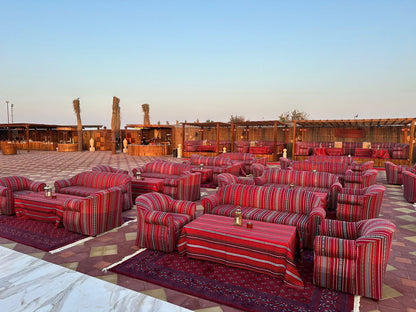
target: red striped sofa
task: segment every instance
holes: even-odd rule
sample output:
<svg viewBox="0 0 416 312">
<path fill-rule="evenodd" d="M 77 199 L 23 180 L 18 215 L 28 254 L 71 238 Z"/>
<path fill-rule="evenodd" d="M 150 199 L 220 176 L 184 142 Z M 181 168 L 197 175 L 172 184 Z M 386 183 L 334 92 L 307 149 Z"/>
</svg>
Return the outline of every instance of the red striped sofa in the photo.
<svg viewBox="0 0 416 312">
<path fill-rule="evenodd" d="M 87 171 L 78 174 L 71 178 L 55 181 L 54 186 L 57 193 L 67 194 L 85 197 L 89 196 L 99 191 L 117 186 L 122 189 L 122 211 L 131 209 L 133 205 L 131 191 L 131 178 L 124 174 L 93 171 Z"/>
<path fill-rule="evenodd" d="M 139 171 L 141 172 L 141 176 L 144 177 L 164 179 L 163 193 L 170 196 L 175 199 L 195 201 L 200 199 L 201 173 L 191 173 L 191 167 L 188 163 L 184 162 L 179 163 L 175 162 L 155 160 L 148 163 L 140 167 L 134 168 L 132 171 L 134 176 Z"/>
<path fill-rule="evenodd" d="M 95 236 L 99 234 L 110 230 L 119 226 L 123 223 L 122 216 L 122 194 L 123 192 L 121 187 L 116 186 L 95 192 L 87 197 L 82 199 L 66 199 L 63 205 L 63 224 L 66 230 L 91 236 Z"/>
<path fill-rule="evenodd" d="M 118 169 L 112 167 L 107 165 L 97 165 L 92 168 L 91 171 L 106 172 L 118 173 L 123 174 L 127 174 L 129 173 L 128 170 Z"/>
<path fill-rule="evenodd" d="M 200 164 L 204 164 L 204 169 L 213 169 L 213 182 L 216 186 L 218 183 L 217 178 L 218 174 L 223 173 L 229 173 L 238 176 L 240 171 L 240 164 L 234 163 L 229 159 L 224 157 L 218 157 L 220 156 L 213 157 L 203 156 L 195 154 L 191 154 L 189 161 L 184 162 L 192 167 L 190 168 L 200 168 Z"/>
<path fill-rule="evenodd" d="M 349 168 L 348 162 L 332 162 L 326 161 L 328 162 L 314 161 L 291 161 L 288 167 L 284 168 L 287 164 L 287 161 L 281 159 L 281 168 L 285 169 L 301 171 L 307 171 L 326 172 L 334 174 L 338 176 L 339 182 L 343 185 L 344 180 L 344 176 L 346 172 Z M 286 163 L 283 167 L 282 166 L 283 163 Z"/>
<path fill-rule="evenodd" d="M 379 217 L 384 194 L 386 189 L 383 185 L 372 185 L 362 189 L 351 189 L 345 188 L 338 194 L 337 203 L 337 211 L 336 216 L 337 220 L 354 222 Z"/>
<path fill-rule="evenodd" d="M 314 248 L 314 264 L 313 281 L 315 285 L 319 286 L 379 300 L 382 296 L 382 290 L 393 234 L 396 228 L 394 224 L 387 220 L 377 218 L 356 222 L 350 222 L 326 219 L 321 224 L 321 234 L 315 237 Z"/>
<path fill-rule="evenodd" d="M 352 164 L 353 160 L 353 157 L 349 156 L 339 156 L 321 155 L 313 155 L 309 157 L 308 156 L 307 160 L 315 161 L 330 162 L 344 162 L 348 164 Z"/>
<path fill-rule="evenodd" d="M 262 185 L 286 188 L 294 187 L 295 189 L 299 188 L 308 191 L 313 192 L 328 193 L 327 200 L 329 210 L 330 209 L 336 209 L 337 201 L 337 196 L 342 187 L 342 186 L 337 175 L 325 172 L 300 171 L 294 170 L 288 170 L 273 168 L 271 168 L 264 171 L 263 175 L 259 176 L 254 179 L 256 185 Z"/>
<path fill-rule="evenodd" d="M 316 235 L 321 221 L 325 218 L 326 214 L 319 198 L 313 193 L 298 189 L 291 189 L 279 188 L 268 186 L 261 186 L 237 184 L 230 184 L 218 189 L 217 193 L 203 198 L 201 202 L 204 208 L 204 213 L 221 215 L 233 217 L 236 208 L 241 209 L 243 219 L 262 221 L 296 226 L 301 237 L 304 247 L 312 248 L 314 236 Z"/>
<path fill-rule="evenodd" d="M 406 200 L 411 203 L 415 203 L 416 201 L 416 174 L 412 172 L 408 171 L 404 171 L 402 174 L 403 184 L 403 193 Z"/>
<path fill-rule="evenodd" d="M 179 236 L 184 225 L 195 219 L 196 215 L 196 203 L 189 201 L 175 200 L 164 194 L 154 192 L 141 195 L 136 198 L 135 202 L 137 209 L 137 217 L 138 229 L 136 243 L 138 247 L 148 248 L 165 252 L 171 252 L 175 250 Z"/>
<path fill-rule="evenodd" d="M 251 174 L 252 172 L 252 166 L 254 163 L 258 163 L 262 164 L 266 166 L 267 164 L 267 157 L 256 158 L 253 154 L 249 153 L 232 152 L 230 153 L 223 153 L 219 155 L 218 156 L 218 157 L 222 157 L 230 159 L 233 163 L 237 163 L 243 166 L 243 174 Z"/>
<path fill-rule="evenodd" d="M 368 187 L 375 184 L 378 172 L 376 169 L 371 169 L 366 171 L 360 172 L 353 172 L 352 170 L 348 170 L 345 175 L 344 178 L 344 187 L 346 188 L 350 188 L 359 189 Z"/>
<path fill-rule="evenodd" d="M 20 194 L 24 194 L 43 191 L 46 184 L 41 182 L 36 182 L 22 176 L 9 176 L 7 177 L 0 177 L 0 210 L 1 214 L 10 215 L 15 214 L 14 202 L 14 198 Z"/>
<path fill-rule="evenodd" d="M 389 157 L 393 159 L 407 159 L 409 155 L 409 144 L 405 143 L 379 142 L 371 142 L 371 147 L 375 149 L 388 149 Z M 312 155 L 312 150 L 319 147 L 326 148 L 334 146 L 334 142 L 297 142 L 295 146 L 295 155 L 300 156 L 305 156 Z M 360 157 L 365 155 L 357 155 L 355 149 L 362 149 L 363 145 L 363 142 L 342 142 L 342 155 L 348 155 Z M 369 152 L 365 157 L 371 157 L 373 153 Z M 371 149 L 368 150 L 371 151 Z"/>
</svg>

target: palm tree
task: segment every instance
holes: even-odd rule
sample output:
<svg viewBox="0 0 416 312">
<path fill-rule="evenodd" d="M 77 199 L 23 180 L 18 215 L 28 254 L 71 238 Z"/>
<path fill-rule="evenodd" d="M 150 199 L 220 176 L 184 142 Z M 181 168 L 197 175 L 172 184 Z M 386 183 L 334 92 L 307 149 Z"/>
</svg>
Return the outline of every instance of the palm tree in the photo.
<svg viewBox="0 0 416 312">
<path fill-rule="evenodd" d="M 73 105 L 74 111 L 76 115 L 77 121 L 77 126 L 78 144 L 78 151 L 82 151 L 82 125 L 80 113 L 81 113 L 80 108 L 80 102 L 78 97 L 77 99 L 73 100 Z"/>
</svg>

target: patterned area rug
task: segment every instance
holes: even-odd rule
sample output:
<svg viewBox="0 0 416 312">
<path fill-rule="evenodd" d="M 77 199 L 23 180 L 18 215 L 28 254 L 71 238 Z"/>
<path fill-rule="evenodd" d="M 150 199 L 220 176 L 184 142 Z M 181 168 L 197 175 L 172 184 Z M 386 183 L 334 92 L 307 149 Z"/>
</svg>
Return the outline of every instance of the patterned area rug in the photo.
<svg viewBox="0 0 416 312">
<path fill-rule="evenodd" d="M 303 290 L 288 287 L 281 279 L 245 270 L 234 268 L 211 262 L 193 259 L 173 253 L 168 254 L 151 250 L 145 251 L 110 270 L 114 272 L 153 283 L 195 296 L 225 304 L 246 311 L 299 311 L 303 312 L 322 311 L 353 311 L 355 296 L 317 287 L 312 284 L 313 260 L 313 251 L 305 251 L 301 262 L 297 266 L 305 285 Z"/>
<path fill-rule="evenodd" d="M 56 228 L 55 224 L 29 220 L 25 220 L 17 219 L 16 216 L 10 216 L 0 215 L 0 236 L 22 244 L 34 247 L 44 251 L 50 251 L 69 244 L 87 237 L 88 236 L 68 231 L 63 228 Z"/>
</svg>

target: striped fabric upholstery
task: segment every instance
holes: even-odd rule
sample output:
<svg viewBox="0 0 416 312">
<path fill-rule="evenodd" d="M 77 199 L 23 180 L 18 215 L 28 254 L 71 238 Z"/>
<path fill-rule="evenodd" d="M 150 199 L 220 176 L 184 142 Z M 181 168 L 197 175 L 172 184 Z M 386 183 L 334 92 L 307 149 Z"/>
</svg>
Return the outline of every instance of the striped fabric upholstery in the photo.
<svg viewBox="0 0 416 312">
<path fill-rule="evenodd" d="M 351 164 L 350 168 L 352 171 L 356 171 L 361 172 L 366 171 L 372 169 L 373 169 L 374 163 L 374 161 L 367 161 L 363 163 L 358 163 L 354 161 Z"/>
<path fill-rule="evenodd" d="M 253 178 L 261 176 L 267 168 L 267 167 L 262 164 L 258 163 L 254 163 L 253 165 L 252 163 L 252 174 Z"/>
<path fill-rule="evenodd" d="M 128 175 L 116 173 L 92 171 L 88 171 L 76 175 L 72 178 L 55 181 L 54 185 L 56 193 L 60 193 L 86 197 L 93 194 L 98 191 L 116 186 L 120 187 L 122 190 L 122 209 L 125 210 L 131 209 L 133 205 L 131 191 L 131 179 Z"/>
<path fill-rule="evenodd" d="M 187 162 L 177 163 L 175 162 L 154 160 L 141 167 L 135 168 L 132 171 L 134 176 L 139 170 L 144 177 L 164 179 L 164 184 L 163 193 L 170 196 L 175 199 L 194 201 L 199 200 L 200 196 L 201 174 L 199 173 L 190 173 L 191 165 Z"/>
<path fill-rule="evenodd" d="M 283 170 L 273 168 L 265 170 L 262 176 L 254 178 L 256 185 L 268 185 L 289 188 L 291 183 L 296 188 L 300 188 L 309 191 L 315 192 L 328 193 L 328 208 L 332 209 L 336 209 L 337 196 L 342 187 L 342 186 L 337 175 L 325 172 L 315 172 L 291 170 Z"/>
<path fill-rule="evenodd" d="M 218 175 L 218 186 L 221 187 L 230 184 L 240 184 L 253 185 L 255 184 L 253 179 L 237 177 L 231 174 L 227 173 L 223 173 Z"/>
<path fill-rule="evenodd" d="M 191 168 L 189 164 L 185 162 L 180 163 L 167 161 L 159 161 L 155 160 L 157 161 L 152 161 L 148 163 L 141 167 L 135 168 L 132 171 L 134 176 L 137 171 L 141 171 L 143 177 L 163 178 L 174 176 L 178 177 L 188 170 L 189 172 Z"/>
<path fill-rule="evenodd" d="M 196 218 L 196 204 L 189 201 L 175 200 L 165 194 L 155 193 L 150 193 L 144 194 L 136 198 L 138 230 L 136 242 L 137 246 L 166 252 L 170 252 L 174 251 L 181 231 L 184 225 Z"/>
<path fill-rule="evenodd" d="M 391 243 L 393 234 L 396 228 L 394 224 L 387 220 L 376 218 L 357 222 L 350 222 L 334 220 L 324 220 L 321 225 L 321 234 L 315 237 L 314 248 L 314 264 L 313 281 L 315 285 L 319 286 L 379 300 L 382 296 L 382 288 L 390 251 Z"/>
<path fill-rule="evenodd" d="M 375 184 L 378 172 L 376 169 L 371 169 L 366 171 L 360 172 L 349 170 L 346 173 L 344 177 L 344 187 L 347 188 L 365 188 Z"/>
<path fill-rule="evenodd" d="M 359 189 L 343 189 L 338 195 L 337 216 L 337 220 L 354 222 L 374 218 L 378 218 L 380 213 L 383 198 L 385 191 L 385 187 L 381 185 L 373 185 L 363 189 L 360 189 L 359 194 L 354 194 L 354 191 Z"/>
<path fill-rule="evenodd" d="M 387 183 L 397 185 L 401 185 L 403 184 L 402 177 L 402 172 L 408 170 L 410 170 L 408 166 L 402 165 L 397 165 L 391 162 L 387 161 L 385 161 L 385 167 L 386 173 Z"/>
<path fill-rule="evenodd" d="M 10 176 L 6 177 L 0 177 L 0 210 L 1 214 L 10 215 L 15 214 L 14 201 L 14 197 L 20 194 L 43 191 L 46 184 L 40 182 L 36 182 L 22 176 Z"/>
<path fill-rule="evenodd" d="M 128 170 L 117 169 L 110 166 L 104 165 L 98 165 L 94 167 L 90 170 L 93 171 L 106 172 L 119 173 L 124 174 L 128 174 Z"/>
<path fill-rule="evenodd" d="M 267 157 L 256 158 L 253 154 L 247 153 L 237 152 L 233 152 L 231 153 L 224 153 L 219 155 L 218 157 L 222 157 L 230 159 L 233 162 L 241 162 L 244 164 L 244 168 L 243 168 L 245 173 L 248 174 L 252 173 L 252 165 L 255 163 L 259 163 L 264 165 L 265 167 L 267 164 Z"/>
<path fill-rule="evenodd" d="M 233 164 L 231 160 L 227 158 L 223 157 L 213 157 L 201 156 L 196 154 L 192 154 L 188 163 L 190 164 L 192 168 L 199 168 L 202 163 L 205 169 L 213 169 L 213 182 L 216 186 L 218 184 L 217 175 L 223 173 L 229 173 L 238 176 L 240 172 L 240 164 L 238 163 Z"/>
<path fill-rule="evenodd" d="M 411 203 L 415 203 L 416 201 L 416 174 L 412 172 L 408 171 L 403 171 L 402 175 L 403 183 L 403 188 L 404 196 L 407 201 Z"/>
<path fill-rule="evenodd" d="M 267 186 L 261 186 L 237 184 L 230 184 L 218 189 L 217 193 L 203 198 L 201 202 L 204 208 L 205 213 L 229 216 L 233 216 L 237 207 L 241 209 L 243 218 L 246 219 L 290 225 L 296 226 L 302 238 L 303 246 L 312 248 L 313 244 L 313 238 L 317 233 L 320 223 L 325 217 L 326 213 L 322 206 L 319 198 L 312 193 L 307 191 L 292 189 L 279 188 Z"/>
<path fill-rule="evenodd" d="M 291 169 L 301 171 L 309 171 L 326 172 L 331 173 L 337 175 L 341 184 L 343 184 L 345 172 L 350 168 L 347 162 L 342 162 L 320 161 L 312 161 L 308 160 L 306 161 L 293 161 L 287 169 Z"/>
<path fill-rule="evenodd" d="M 309 161 L 328 162 L 343 163 L 351 164 L 353 162 L 353 158 L 350 156 L 340 156 L 320 155 L 313 155 L 309 157 L 306 159 Z"/>
<path fill-rule="evenodd" d="M 63 224 L 67 230 L 91 236 L 95 236 L 99 234 L 110 230 L 121 225 L 122 223 L 122 211 L 121 207 L 122 195 L 122 191 L 120 187 L 114 187 L 96 192 L 90 196 L 82 199 L 67 199 L 64 203 Z"/>
</svg>

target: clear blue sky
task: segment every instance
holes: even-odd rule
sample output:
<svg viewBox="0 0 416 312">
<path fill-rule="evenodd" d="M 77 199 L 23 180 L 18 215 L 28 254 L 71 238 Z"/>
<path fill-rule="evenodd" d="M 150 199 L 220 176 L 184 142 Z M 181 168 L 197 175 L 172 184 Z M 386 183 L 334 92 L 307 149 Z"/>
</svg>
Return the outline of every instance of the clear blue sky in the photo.
<svg viewBox="0 0 416 312">
<path fill-rule="evenodd" d="M 228 121 L 231 115 L 239 115 L 251 120 L 276 120 L 281 113 L 297 109 L 309 113 L 309 119 L 351 119 L 357 114 L 362 118 L 416 117 L 416 0 L 304 1 L 263 0 L 249 1 L 197 1 L 87 1 L 12 1 L 0 0 L 1 23 L 0 32 L 0 123 L 7 123 L 6 101 L 14 104 L 14 122 L 77 124 L 72 105 L 73 98 L 81 97 L 81 116 L 83 124 L 96 124 L 111 125 L 112 95 L 120 98 L 122 125 L 143 122 L 142 103 L 149 103 L 151 123 L 201 120 Z"/>
</svg>

